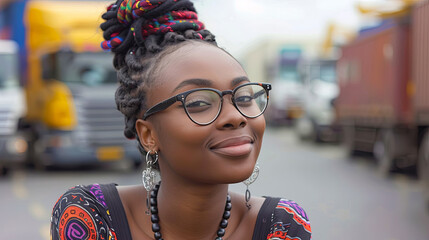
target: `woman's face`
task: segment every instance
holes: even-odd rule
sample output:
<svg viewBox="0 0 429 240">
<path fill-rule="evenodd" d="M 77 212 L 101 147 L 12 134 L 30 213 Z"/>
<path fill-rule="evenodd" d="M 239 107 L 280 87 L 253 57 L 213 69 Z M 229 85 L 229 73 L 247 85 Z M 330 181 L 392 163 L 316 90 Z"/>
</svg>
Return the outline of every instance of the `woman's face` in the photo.
<svg viewBox="0 0 429 240">
<path fill-rule="evenodd" d="M 243 181 L 250 176 L 260 151 L 262 139 L 265 128 L 265 120 L 263 116 L 252 119 L 244 117 L 233 105 L 231 101 L 231 95 L 225 95 L 223 101 L 221 112 L 217 119 L 209 125 L 203 126 L 198 125 L 191 121 L 185 112 L 181 103 L 177 102 L 168 108 L 151 116 L 144 121 L 140 119 L 136 126 L 141 140 L 142 125 L 149 126 L 153 132 L 155 146 L 159 154 L 159 161 L 162 178 L 172 174 L 194 182 L 209 183 L 230 183 Z M 205 87 L 217 89 L 221 91 L 230 90 L 247 82 L 247 75 L 238 62 L 222 50 L 214 46 L 196 42 L 197 43 L 186 44 L 171 54 L 163 58 L 158 76 L 153 85 L 148 91 L 147 106 L 151 107 L 161 101 L 188 90 Z"/>
</svg>

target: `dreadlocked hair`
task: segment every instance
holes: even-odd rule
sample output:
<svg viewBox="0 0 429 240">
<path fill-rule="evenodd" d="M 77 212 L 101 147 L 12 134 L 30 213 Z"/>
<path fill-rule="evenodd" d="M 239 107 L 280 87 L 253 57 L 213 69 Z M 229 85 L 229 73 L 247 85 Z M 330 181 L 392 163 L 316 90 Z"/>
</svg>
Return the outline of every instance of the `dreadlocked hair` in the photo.
<svg viewBox="0 0 429 240">
<path fill-rule="evenodd" d="M 198 20 L 197 14 L 192 2 L 188 0 L 120 0 L 110 5 L 102 16 L 105 22 L 100 25 L 105 41 L 101 42 L 101 47 L 114 53 L 113 65 L 117 71 L 119 86 L 115 94 L 117 109 L 125 115 L 125 126 L 124 135 L 130 139 L 138 138 L 135 124 L 141 112 L 146 110 L 146 93 L 150 86 L 156 78 L 159 64 L 163 57 L 173 52 L 190 41 L 198 41 L 216 45 L 215 36 L 208 31 L 204 29 L 204 24 Z M 147 153 L 139 143 L 139 149 L 142 154 Z"/>
</svg>

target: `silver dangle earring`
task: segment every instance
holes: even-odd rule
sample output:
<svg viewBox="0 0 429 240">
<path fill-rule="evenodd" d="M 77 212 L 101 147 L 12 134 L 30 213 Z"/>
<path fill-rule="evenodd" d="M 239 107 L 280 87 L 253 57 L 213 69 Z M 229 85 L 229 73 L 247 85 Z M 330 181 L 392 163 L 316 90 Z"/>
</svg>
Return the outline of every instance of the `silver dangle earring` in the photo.
<svg viewBox="0 0 429 240">
<path fill-rule="evenodd" d="M 256 181 L 259 175 L 259 169 L 260 171 L 258 164 L 256 164 L 254 169 L 250 177 L 244 181 L 243 182 L 246 186 L 245 199 L 246 203 L 246 207 L 250 210 L 251 206 L 249 203 L 251 196 L 250 190 L 249 189 L 249 185 Z"/>
<path fill-rule="evenodd" d="M 148 215 L 150 214 L 150 196 L 151 192 L 155 185 L 155 177 L 156 175 L 152 168 L 152 167 L 158 160 L 158 154 L 156 150 L 154 154 L 155 159 L 153 161 L 153 156 L 149 155 L 152 151 L 153 150 L 149 150 L 146 155 L 146 168 L 142 173 L 142 179 L 143 185 L 147 192 L 147 196 L 146 203 L 147 209 L 145 213 Z"/>
</svg>

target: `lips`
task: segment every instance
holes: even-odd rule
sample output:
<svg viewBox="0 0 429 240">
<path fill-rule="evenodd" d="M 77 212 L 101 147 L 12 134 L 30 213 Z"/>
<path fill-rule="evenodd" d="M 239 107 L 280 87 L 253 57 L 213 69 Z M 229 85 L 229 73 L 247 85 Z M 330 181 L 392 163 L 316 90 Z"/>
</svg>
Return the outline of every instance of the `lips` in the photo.
<svg viewBox="0 0 429 240">
<path fill-rule="evenodd" d="M 210 150 L 216 153 L 227 156 L 232 157 L 238 157 L 248 155 L 252 151 L 253 147 L 253 140 L 251 137 L 247 136 L 243 136 L 241 137 L 237 137 L 225 139 L 221 140 L 210 146 Z"/>
</svg>

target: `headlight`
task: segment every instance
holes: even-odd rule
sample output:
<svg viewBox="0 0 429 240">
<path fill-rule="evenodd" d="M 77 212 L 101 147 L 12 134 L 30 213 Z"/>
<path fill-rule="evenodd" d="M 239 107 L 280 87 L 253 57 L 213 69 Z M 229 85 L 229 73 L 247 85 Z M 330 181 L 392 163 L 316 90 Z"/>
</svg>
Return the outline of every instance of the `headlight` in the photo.
<svg viewBox="0 0 429 240">
<path fill-rule="evenodd" d="M 9 153 L 16 154 L 22 154 L 26 152 L 28 147 L 27 143 L 23 137 L 17 136 L 13 136 L 8 139 L 6 143 L 6 149 Z"/>
</svg>

